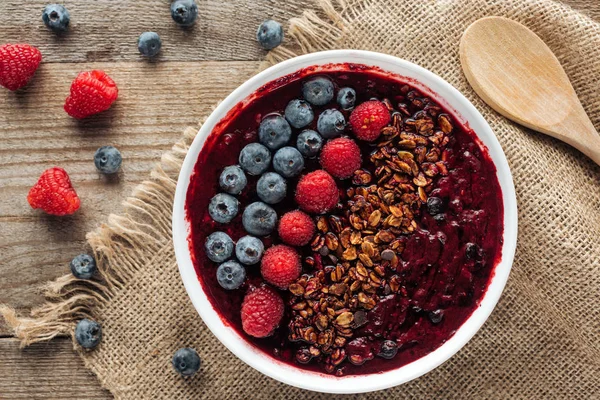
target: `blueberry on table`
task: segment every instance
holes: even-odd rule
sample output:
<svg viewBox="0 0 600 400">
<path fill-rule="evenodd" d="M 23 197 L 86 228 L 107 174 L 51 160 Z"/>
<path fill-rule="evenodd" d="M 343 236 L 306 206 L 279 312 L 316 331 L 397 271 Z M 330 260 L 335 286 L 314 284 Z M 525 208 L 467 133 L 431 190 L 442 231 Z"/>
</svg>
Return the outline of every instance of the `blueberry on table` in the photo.
<svg viewBox="0 0 600 400">
<path fill-rule="evenodd" d="M 247 184 L 247 180 L 246 176 L 241 167 L 237 166 L 229 166 L 224 169 L 220 176 L 219 181 L 220 187 L 226 192 L 233 195 L 237 195 L 240 194 Z"/>
<path fill-rule="evenodd" d="M 216 274 L 218 283 L 223 288 L 227 290 L 233 290 L 237 289 L 242 285 L 246 278 L 246 273 L 245 269 L 241 264 L 236 261 L 230 260 L 218 266 Z"/>
<path fill-rule="evenodd" d="M 257 193 L 260 199 L 266 203 L 271 204 L 275 204 L 281 202 L 286 197 L 287 191 L 287 184 L 284 178 L 278 174 L 273 172 L 267 172 L 261 176 L 257 183 Z"/>
<path fill-rule="evenodd" d="M 94 162 L 96 167 L 98 171 L 104 174 L 113 174 L 117 172 L 121 166 L 122 162 L 122 158 L 121 154 L 118 149 L 112 146 L 101 146 L 95 153 L 94 158 Z"/>
<path fill-rule="evenodd" d="M 264 236 L 268 235 L 274 230 L 277 220 L 277 215 L 274 209 L 262 202 L 254 202 L 247 206 L 242 215 L 242 223 L 246 231 L 251 235 Z"/>
<path fill-rule="evenodd" d="M 94 321 L 87 319 L 83 319 L 78 322 L 75 329 L 75 338 L 79 345 L 84 348 L 89 349 L 95 348 L 100 342 L 102 338 L 102 330 L 100 324 Z"/>
<path fill-rule="evenodd" d="M 237 215 L 238 211 L 239 203 L 237 199 L 229 194 L 219 193 L 212 198 L 209 204 L 208 209 L 210 215 L 213 220 L 220 223 L 228 223 Z"/>
<path fill-rule="evenodd" d="M 257 40 L 261 46 L 266 50 L 270 50 L 278 46 L 282 43 L 284 35 L 283 29 L 281 24 L 273 20 L 267 20 L 259 25 L 256 35 Z"/>
<path fill-rule="evenodd" d="M 242 263 L 246 265 L 253 265 L 258 263 L 262 257 L 264 251 L 264 247 L 263 242 L 259 239 L 255 237 L 247 235 L 241 238 L 237 242 L 235 250 L 237 259 Z"/>
<path fill-rule="evenodd" d="M 395 357 L 398 351 L 398 346 L 396 342 L 391 340 L 386 340 L 382 342 L 381 346 L 380 351 L 377 355 L 385 359 L 391 359 Z"/>
<path fill-rule="evenodd" d="M 330 139 L 338 136 L 343 133 L 345 128 L 346 122 L 344 117 L 342 113 L 335 109 L 329 109 L 322 112 L 319 117 L 317 123 L 317 129 L 321 135 L 325 138 Z"/>
<path fill-rule="evenodd" d="M 206 238 L 205 243 L 206 254 L 209 259 L 215 262 L 222 262 L 230 258 L 233 253 L 234 245 L 233 241 L 228 234 L 224 232 L 218 231 L 212 233 Z"/>
<path fill-rule="evenodd" d="M 261 122 L 258 131 L 259 141 L 264 145 L 271 150 L 276 150 L 284 146 L 289 142 L 292 133 L 290 125 L 285 118 L 278 114 L 268 114 Z"/>
<path fill-rule="evenodd" d="M 269 167 L 271 162 L 271 153 L 266 147 L 258 143 L 250 143 L 241 150 L 239 158 L 239 164 L 249 175 L 259 175 L 266 171 Z"/>
<path fill-rule="evenodd" d="M 314 114 L 312 108 L 309 103 L 303 100 L 295 99 L 290 101 L 286 107 L 284 114 L 286 118 L 290 125 L 297 129 L 305 127 L 311 123 L 314 118 Z"/>
<path fill-rule="evenodd" d="M 323 139 L 318 133 L 313 130 L 305 130 L 298 136 L 296 145 L 301 154 L 306 157 L 313 157 L 317 155 L 321 149 L 323 144 Z"/>
<path fill-rule="evenodd" d="M 160 51 L 161 47 L 161 40 L 159 35 L 155 32 L 144 32 L 139 36 L 138 41 L 138 49 L 140 53 L 144 56 L 149 57 L 153 57 L 157 55 Z"/>
<path fill-rule="evenodd" d="M 172 359 L 172 364 L 174 368 L 177 372 L 183 376 L 190 376 L 197 372 L 201 365 L 201 360 L 199 356 L 195 350 L 190 348 L 183 348 L 176 351 Z"/>
<path fill-rule="evenodd" d="M 305 100 L 314 105 L 318 106 L 322 106 L 330 102 L 334 96 L 334 86 L 332 81 L 328 78 L 324 76 L 316 76 L 303 83 L 302 88 L 302 93 Z"/>
<path fill-rule="evenodd" d="M 344 87 L 339 90 L 337 97 L 337 102 L 343 110 L 349 110 L 353 108 L 355 104 L 356 98 L 356 94 L 355 90 L 349 87 Z"/>
<path fill-rule="evenodd" d="M 173 19 L 178 25 L 185 26 L 191 26 L 195 21 L 197 17 L 198 13 L 198 8 L 194 0 L 175 0 L 171 5 L 171 15 Z"/>
<path fill-rule="evenodd" d="M 87 254 L 82 254 L 75 257 L 70 263 L 70 268 L 72 273 L 76 278 L 81 279 L 90 279 L 97 270 L 95 259 L 91 256 Z"/>
<path fill-rule="evenodd" d="M 43 9 L 42 19 L 45 25 L 52 30 L 56 32 L 63 32 L 67 30 L 69 25 L 70 19 L 70 15 L 68 11 L 64 6 L 57 4 L 51 4 L 46 6 L 44 10 Z"/>
<path fill-rule="evenodd" d="M 288 146 L 280 149 L 276 152 L 273 158 L 273 166 L 276 172 L 286 178 L 294 177 L 300 174 L 304 167 L 304 160 L 301 153 L 296 148 Z"/>
</svg>

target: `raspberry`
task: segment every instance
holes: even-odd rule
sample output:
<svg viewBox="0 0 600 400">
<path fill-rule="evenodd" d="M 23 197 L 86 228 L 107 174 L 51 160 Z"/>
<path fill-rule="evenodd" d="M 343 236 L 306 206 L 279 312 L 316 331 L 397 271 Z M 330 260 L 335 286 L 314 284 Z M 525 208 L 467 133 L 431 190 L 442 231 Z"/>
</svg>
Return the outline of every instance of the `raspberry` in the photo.
<svg viewBox="0 0 600 400">
<path fill-rule="evenodd" d="M 114 81 L 102 71 L 94 70 L 93 71 L 81 72 L 71 84 L 70 93 L 65 102 L 64 108 L 67 113 L 74 118 L 81 119 L 109 109 L 112 104 L 118 97 L 118 90 Z"/>
<path fill-rule="evenodd" d="M 259 338 L 270 336 L 278 326 L 283 316 L 284 310 L 284 304 L 279 294 L 273 289 L 266 286 L 259 286 L 261 287 L 251 289 L 246 295 L 241 306 L 241 318 L 243 330 L 250 335 Z"/>
<path fill-rule="evenodd" d="M 277 245 L 268 249 L 264 254 L 261 263 L 261 273 L 264 279 L 269 283 L 281 289 L 285 289 L 295 280 L 300 276 L 301 270 L 301 266 L 300 257 L 296 250 L 291 247 L 284 245 Z"/>
<path fill-rule="evenodd" d="M 382 128 L 389 124 L 391 117 L 390 113 L 383 103 L 375 100 L 371 100 L 358 105 L 352 112 L 349 120 L 353 131 L 357 138 L 362 140 L 371 142 L 378 138 Z"/>
<path fill-rule="evenodd" d="M 356 142 L 348 138 L 339 138 L 332 140 L 325 145 L 320 156 L 320 162 L 322 167 L 333 176 L 340 179 L 345 179 L 351 177 L 356 170 L 360 168 L 362 161 L 360 150 Z"/>
<path fill-rule="evenodd" d="M 27 199 L 32 208 L 36 209 L 39 208 L 49 214 L 60 216 L 72 214 L 80 208 L 80 200 L 72 186 L 67 172 L 63 168 L 54 167 L 43 172 L 38 181 L 30 190 Z"/>
<path fill-rule="evenodd" d="M 310 216 L 303 212 L 298 210 L 297 210 L 286 213 L 281 217 L 278 230 L 279 235 L 282 241 L 293 246 L 303 246 L 309 243 L 315 231 L 315 225 Z"/>
<path fill-rule="evenodd" d="M 0 47 L 0 85 L 5 87 L 12 91 L 22 88 L 30 81 L 37 69 L 42 59 L 42 55 L 38 49 L 27 44 L 5 44 Z"/>
<path fill-rule="evenodd" d="M 303 211 L 319 214 L 333 209 L 339 200 L 339 191 L 333 178 L 325 170 L 317 170 L 308 174 L 301 178 L 297 185 L 295 197 L 296 202 Z"/>
</svg>

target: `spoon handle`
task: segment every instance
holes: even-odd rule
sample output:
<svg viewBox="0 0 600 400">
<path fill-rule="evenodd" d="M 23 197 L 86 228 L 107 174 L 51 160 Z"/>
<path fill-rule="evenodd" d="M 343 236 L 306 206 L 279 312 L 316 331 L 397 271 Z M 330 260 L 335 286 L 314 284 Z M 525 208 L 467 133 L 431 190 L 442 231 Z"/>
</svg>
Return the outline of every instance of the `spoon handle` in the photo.
<svg viewBox="0 0 600 400">
<path fill-rule="evenodd" d="M 600 166 L 600 135 L 596 130 L 580 103 L 578 103 L 573 111 L 569 116 L 559 123 L 545 129 L 533 128 L 540 130 L 547 130 L 545 132 L 571 145 L 583 153 Z"/>
</svg>

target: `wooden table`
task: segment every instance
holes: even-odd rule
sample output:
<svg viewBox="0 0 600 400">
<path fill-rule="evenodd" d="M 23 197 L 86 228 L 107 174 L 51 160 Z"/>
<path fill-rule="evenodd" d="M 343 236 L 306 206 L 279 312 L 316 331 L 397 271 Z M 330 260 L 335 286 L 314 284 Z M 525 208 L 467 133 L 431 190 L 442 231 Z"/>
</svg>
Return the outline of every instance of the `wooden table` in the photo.
<svg viewBox="0 0 600 400">
<path fill-rule="evenodd" d="M 39 291 L 40 285 L 68 272 L 68 263 L 73 256 L 86 251 L 85 234 L 105 220 L 109 213 L 118 211 L 122 200 L 145 178 L 162 153 L 178 139 L 186 126 L 193 125 L 217 102 L 254 73 L 265 54 L 255 42 L 254 36 L 257 25 L 268 17 L 284 22 L 312 5 L 312 0 L 277 1 L 273 0 L 198 0 L 200 13 L 197 23 L 189 30 L 180 29 L 170 18 L 169 2 L 165 0 L 124 1 L 104 0 L 66 0 L 62 2 L 71 12 L 71 29 L 67 35 L 58 37 L 45 28 L 41 20 L 41 11 L 47 2 L 39 0 L 0 0 L 0 44 L 22 42 L 38 46 L 45 60 L 26 90 L 14 94 L 0 87 L 0 303 L 9 303 L 24 313 L 43 301 Z M 21 350 L 5 324 L 0 319 L 0 399 L 111 399 L 111 394 L 102 389 L 74 352 L 69 337 Z M 102 68 L 119 84 L 120 98 L 110 111 L 84 122 L 78 122 L 68 117 L 62 109 L 71 81 L 79 71 Z M 68 171 L 82 200 L 82 209 L 72 217 L 62 218 L 49 217 L 31 210 L 26 201 L 27 192 L 43 170 L 53 166 L 61 166 Z M 120 149 L 124 157 L 123 172 L 118 180 L 108 180 L 96 172 L 92 156 L 98 147 L 109 144 Z M 149 62 L 138 54 L 136 43 L 138 35 L 147 30 L 157 31 L 162 38 L 163 48 L 156 62 Z M 564 1 L 600 21 L 600 3 L 594 4 L 588 0 Z"/>
</svg>

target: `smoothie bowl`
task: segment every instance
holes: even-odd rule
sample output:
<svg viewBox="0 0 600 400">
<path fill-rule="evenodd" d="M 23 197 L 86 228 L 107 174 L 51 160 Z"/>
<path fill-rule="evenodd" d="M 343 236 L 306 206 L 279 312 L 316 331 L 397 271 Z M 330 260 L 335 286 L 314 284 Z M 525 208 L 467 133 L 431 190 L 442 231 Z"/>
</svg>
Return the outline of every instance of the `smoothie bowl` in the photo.
<svg viewBox="0 0 600 400">
<path fill-rule="evenodd" d="M 195 308 L 214 335 L 239 358 L 262 373 L 293 386 L 329 393 L 359 393 L 392 387 L 418 377 L 444 362 L 468 342 L 489 316 L 503 291 L 512 264 L 517 238 L 517 206 L 511 174 L 500 145 L 483 117 L 463 95 L 435 74 L 393 56 L 361 51 L 342 50 L 316 53 L 287 60 L 256 75 L 233 92 L 211 114 L 190 147 L 179 177 L 174 203 L 173 228 L 175 250 L 182 279 Z"/>
</svg>

